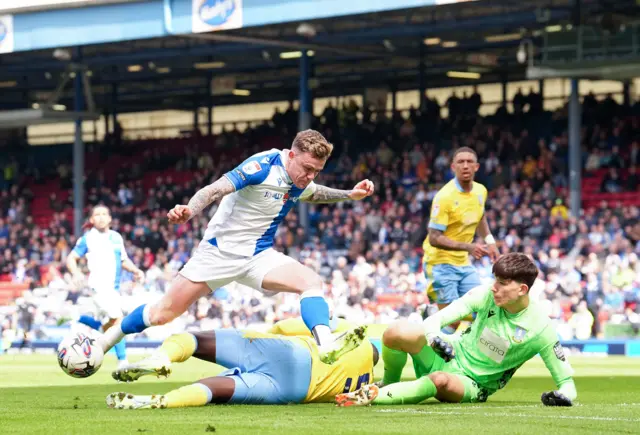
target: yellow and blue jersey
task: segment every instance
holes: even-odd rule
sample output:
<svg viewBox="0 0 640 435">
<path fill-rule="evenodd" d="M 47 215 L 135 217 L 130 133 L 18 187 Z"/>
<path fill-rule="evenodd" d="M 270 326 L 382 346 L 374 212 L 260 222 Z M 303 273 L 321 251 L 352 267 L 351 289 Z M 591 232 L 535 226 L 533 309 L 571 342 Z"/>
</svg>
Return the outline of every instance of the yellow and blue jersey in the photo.
<svg viewBox="0 0 640 435">
<path fill-rule="evenodd" d="M 302 402 L 306 403 L 333 402 L 336 395 L 345 392 L 353 391 L 362 386 L 373 382 L 374 350 L 369 340 L 365 340 L 359 347 L 340 358 L 336 363 L 329 365 L 320 361 L 317 344 L 301 319 L 295 318 L 277 322 L 269 331 L 274 334 L 279 334 L 278 338 L 283 338 L 303 342 L 308 349 L 311 357 L 311 375 L 306 396 Z M 340 318 L 336 332 L 340 332 L 350 329 L 353 325 Z"/>
<path fill-rule="evenodd" d="M 441 231 L 448 238 L 454 241 L 464 243 L 472 243 L 474 238 L 477 227 L 483 216 L 487 195 L 487 190 L 482 184 L 474 182 L 471 192 L 465 192 L 455 178 L 439 190 L 433 201 L 430 215 L 429 228 Z M 469 254 L 465 251 L 453 251 L 441 249 L 431 246 L 427 237 L 423 244 L 424 253 L 423 262 L 428 265 L 446 264 L 456 266 L 464 266 L 469 265 Z"/>
<path fill-rule="evenodd" d="M 354 350 L 341 357 L 336 363 L 329 365 L 320 361 L 317 345 L 313 339 L 305 337 L 304 339 L 309 347 L 312 359 L 311 370 L 311 379 L 304 403 L 310 403 L 333 402 L 337 394 L 354 391 L 362 386 L 373 382 L 374 351 L 373 346 L 368 340 L 364 340 L 362 344 Z"/>
<path fill-rule="evenodd" d="M 285 319 L 277 322 L 267 331 L 272 334 L 291 336 L 298 336 L 313 337 L 310 331 L 303 321 L 299 317 Z M 338 318 L 335 328 L 332 328 L 332 332 L 337 333 L 344 332 L 356 326 L 342 318 Z"/>
</svg>

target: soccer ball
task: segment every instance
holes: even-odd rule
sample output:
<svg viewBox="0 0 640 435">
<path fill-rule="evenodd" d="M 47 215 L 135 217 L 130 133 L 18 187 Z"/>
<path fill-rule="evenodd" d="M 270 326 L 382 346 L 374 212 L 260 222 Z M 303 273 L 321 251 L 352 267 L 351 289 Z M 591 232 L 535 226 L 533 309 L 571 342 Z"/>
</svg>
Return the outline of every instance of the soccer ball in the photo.
<svg viewBox="0 0 640 435">
<path fill-rule="evenodd" d="M 82 333 L 77 333 L 69 336 L 62 340 L 57 349 L 58 362 L 62 370 L 70 376 L 77 378 L 85 378 L 90 376 L 97 372 L 101 366 L 104 358 L 104 352 L 96 340 Z"/>
</svg>

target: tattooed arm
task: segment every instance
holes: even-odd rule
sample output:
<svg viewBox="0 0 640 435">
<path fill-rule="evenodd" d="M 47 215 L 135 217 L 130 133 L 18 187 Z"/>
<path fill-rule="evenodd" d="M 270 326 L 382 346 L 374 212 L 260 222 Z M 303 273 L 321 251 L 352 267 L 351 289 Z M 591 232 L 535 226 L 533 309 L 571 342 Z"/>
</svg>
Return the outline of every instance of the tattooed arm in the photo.
<svg viewBox="0 0 640 435">
<path fill-rule="evenodd" d="M 303 201 L 316 204 L 331 203 L 335 203 L 351 199 L 350 195 L 354 190 L 343 190 L 330 188 L 322 185 L 316 185 L 316 189 L 314 193 Z"/>
<path fill-rule="evenodd" d="M 324 203 L 334 203 L 349 200 L 361 200 L 373 194 L 374 190 L 374 183 L 367 179 L 359 182 L 350 190 L 343 190 L 330 188 L 322 185 L 315 185 L 315 191 L 308 197 L 303 200 L 307 202 L 319 204 Z"/>
<path fill-rule="evenodd" d="M 213 183 L 199 190 L 191 199 L 187 205 L 176 205 L 167 215 L 170 223 L 175 224 L 183 224 L 201 212 L 205 208 L 212 203 L 220 199 L 226 195 L 235 191 L 235 187 L 225 175 Z"/>
<path fill-rule="evenodd" d="M 200 213 L 205 208 L 214 202 L 231 193 L 236 189 L 226 176 L 224 176 L 213 183 L 199 190 L 190 200 L 188 204 L 189 209 L 194 216 Z"/>
</svg>

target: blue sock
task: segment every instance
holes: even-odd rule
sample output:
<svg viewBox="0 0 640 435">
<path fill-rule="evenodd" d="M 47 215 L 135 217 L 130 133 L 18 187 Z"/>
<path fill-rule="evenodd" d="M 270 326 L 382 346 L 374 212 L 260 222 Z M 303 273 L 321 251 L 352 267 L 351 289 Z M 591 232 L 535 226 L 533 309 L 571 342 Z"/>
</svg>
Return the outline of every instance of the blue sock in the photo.
<svg viewBox="0 0 640 435">
<path fill-rule="evenodd" d="M 329 307 L 324 297 L 314 296 L 312 297 L 305 297 L 300 300 L 301 310 L 301 316 L 307 328 L 311 331 L 318 325 L 324 325 L 329 327 L 330 322 Z"/>
<path fill-rule="evenodd" d="M 116 355 L 118 360 L 121 361 L 126 359 L 126 344 L 125 339 L 123 339 L 117 343 L 114 347 Z"/>
<path fill-rule="evenodd" d="M 129 334 L 138 333 L 143 331 L 150 326 L 148 320 L 148 310 L 146 304 L 138 307 L 123 319 L 121 325 L 121 331 L 125 334 Z"/>
<path fill-rule="evenodd" d="M 98 331 L 100 330 L 102 325 L 99 321 L 92 317 L 87 315 L 82 315 L 78 320 L 78 322 L 90 327 L 91 328 Z"/>
</svg>

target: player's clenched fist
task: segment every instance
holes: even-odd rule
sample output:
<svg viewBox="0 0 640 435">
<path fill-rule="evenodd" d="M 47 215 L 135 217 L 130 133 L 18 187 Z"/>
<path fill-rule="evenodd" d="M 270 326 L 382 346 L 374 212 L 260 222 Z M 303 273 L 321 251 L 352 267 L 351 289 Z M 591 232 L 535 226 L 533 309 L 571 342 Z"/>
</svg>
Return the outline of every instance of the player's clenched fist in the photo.
<svg viewBox="0 0 640 435">
<path fill-rule="evenodd" d="M 353 200 L 360 200 L 372 195 L 374 191 L 374 183 L 367 179 L 356 184 L 349 195 L 349 198 Z"/>
<path fill-rule="evenodd" d="M 167 213 L 167 217 L 170 223 L 175 224 L 182 224 L 187 222 L 192 216 L 192 212 L 187 205 L 177 205 Z"/>
</svg>

